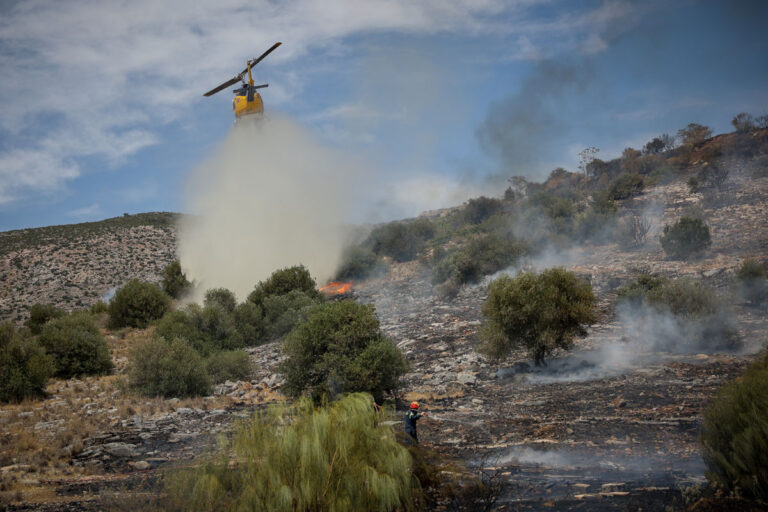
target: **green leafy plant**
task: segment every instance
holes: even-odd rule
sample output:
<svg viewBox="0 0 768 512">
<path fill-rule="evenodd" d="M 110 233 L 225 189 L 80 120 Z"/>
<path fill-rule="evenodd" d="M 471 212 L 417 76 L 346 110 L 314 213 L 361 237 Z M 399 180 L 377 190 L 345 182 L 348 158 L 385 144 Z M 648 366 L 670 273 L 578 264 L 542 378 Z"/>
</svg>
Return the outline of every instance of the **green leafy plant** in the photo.
<svg viewBox="0 0 768 512">
<path fill-rule="evenodd" d="M 237 305 L 237 301 L 233 292 L 225 288 L 216 288 L 206 291 L 204 299 L 204 306 L 216 306 L 229 313 L 232 313 L 235 309 Z"/>
<path fill-rule="evenodd" d="M 238 426 L 232 443 L 222 439 L 220 452 L 194 469 L 180 470 L 167 480 L 170 510 L 230 511 L 247 509 L 279 512 L 371 510 L 384 511 L 411 510 L 417 485 L 411 475 L 411 458 L 407 449 L 397 442 L 392 428 L 383 424 L 383 413 L 375 411 L 371 397 L 364 394 L 353 394 L 327 406 L 315 407 L 310 400 L 302 399 L 292 406 L 274 405 Z M 237 463 L 230 465 L 230 454 Z"/>
<path fill-rule="evenodd" d="M 299 265 L 278 270 L 272 273 L 270 277 L 264 281 L 259 282 L 248 297 L 249 301 L 255 304 L 263 309 L 264 300 L 268 297 L 283 295 L 295 290 L 303 292 L 313 298 L 319 297 L 315 281 L 311 276 L 309 272 L 303 265 Z"/>
<path fill-rule="evenodd" d="M 696 219 L 688 217 L 682 217 L 680 220 L 673 224 L 664 227 L 660 240 L 662 247 L 667 255 L 676 259 L 687 259 L 700 253 L 707 249 L 711 244 L 711 239 L 709 227 L 700 219 Z"/>
<path fill-rule="evenodd" d="M 171 297 L 178 298 L 191 287 L 191 283 L 187 279 L 181 268 L 180 262 L 179 260 L 175 260 L 164 268 L 161 285 L 164 292 Z"/>
<path fill-rule="evenodd" d="M 764 265 L 753 259 L 747 259 L 742 262 L 742 264 L 736 272 L 737 287 L 739 295 L 754 305 L 759 305 L 765 302 L 768 297 L 768 273 Z"/>
<path fill-rule="evenodd" d="M 159 396 L 168 397 L 184 397 L 204 395 L 210 391 L 210 378 L 206 370 L 205 362 L 198 352 L 186 341 L 178 338 L 170 341 L 160 338 L 152 338 L 136 346 L 131 352 L 129 360 L 128 377 L 129 387 L 142 395 L 153 397 Z"/>
<path fill-rule="evenodd" d="M 714 486 L 739 495 L 768 500 L 768 355 L 763 354 L 750 366 L 742 377 L 723 386 L 704 412 L 700 441 L 703 457 L 709 469 L 706 476 Z"/>
<path fill-rule="evenodd" d="M 342 255 L 342 260 L 336 273 L 335 280 L 364 279 L 373 273 L 377 266 L 379 260 L 375 253 L 369 249 L 358 245 L 347 247 Z"/>
<path fill-rule="evenodd" d="M 626 199 L 638 195 L 643 191 L 644 185 L 644 179 L 640 174 L 630 173 L 622 173 L 610 184 L 609 193 L 610 197 L 616 200 Z"/>
<path fill-rule="evenodd" d="M 134 278 L 117 291 L 109 305 L 109 324 L 112 329 L 126 326 L 144 328 L 151 322 L 162 317 L 169 308 L 171 299 L 157 286 Z"/>
<path fill-rule="evenodd" d="M 478 349 L 493 359 L 503 359 L 516 347 L 525 347 L 537 366 L 542 365 L 555 348 L 569 349 L 572 345 L 574 337 L 586 335 L 586 326 L 596 321 L 595 304 L 596 299 L 589 284 L 578 279 L 573 273 L 561 268 L 552 268 L 539 273 L 521 273 L 516 277 L 502 276 L 491 283 L 488 290 L 488 297 L 483 307 L 484 323 L 480 331 L 481 342 Z"/>
<path fill-rule="evenodd" d="M 472 240 L 464 247 L 444 257 L 432 270 L 432 284 L 440 284 L 449 280 L 459 284 L 478 281 L 483 277 L 509 266 L 519 259 L 526 249 L 524 245 L 517 241 L 492 235 L 486 235 Z"/>
<path fill-rule="evenodd" d="M 29 310 L 30 317 L 26 323 L 26 325 L 34 335 L 40 334 L 44 325 L 49 321 L 66 315 L 66 312 L 58 308 L 51 304 L 39 304 L 39 303 L 31 306 Z"/>
<path fill-rule="evenodd" d="M 229 380 L 247 380 L 253 372 L 253 366 L 250 360 L 248 353 L 243 350 L 226 350 L 213 353 L 205 361 L 206 370 L 213 383 L 217 384 Z"/>
<path fill-rule="evenodd" d="M 113 368 L 108 346 L 93 317 L 89 312 L 79 311 L 66 316 L 55 319 L 45 324 L 38 339 L 48 354 L 52 356 L 55 367 L 55 375 L 64 378 L 69 378 L 84 375 L 100 374 L 109 373 Z"/>
<path fill-rule="evenodd" d="M 373 305 L 358 304 L 350 299 L 317 305 L 308 312 L 306 320 L 299 323 L 284 339 L 282 349 L 287 358 L 280 366 L 280 372 L 286 379 L 283 389 L 289 396 L 296 397 L 307 394 L 317 401 L 343 393 L 364 391 L 370 393 L 380 402 L 386 393 L 397 390 L 399 377 L 407 370 L 407 362 L 391 340 L 382 335 Z"/>
<path fill-rule="evenodd" d="M 54 374 L 54 367 L 52 359 L 44 351 L 35 338 L 29 336 L 28 332 L 18 332 L 11 321 L 0 323 L 0 402 L 19 402 L 23 400 L 43 397 L 45 388 L 49 379 Z"/>
<path fill-rule="evenodd" d="M 367 238 L 364 245 L 370 248 L 375 254 L 390 257 L 399 262 L 409 261 L 415 258 L 425 247 L 425 242 L 433 237 L 435 233 L 434 225 L 427 219 L 419 219 L 411 222 L 392 222 L 376 227 Z"/>
<path fill-rule="evenodd" d="M 466 202 L 462 214 L 463 219 L 466 223 L 475 225 L 481 223 L 496 213 L 501 212 L 503 208 L 503 202 L 499 199 L 480 196 L 480 197 L 471 199 Z"/>
<path fill-rule="evenodd" d="M 263 303 L 264 319 L 267 335 L 267 339 L 276 339 L 288 333 L 297 323 L 305 318 L 308 310 L 314 305 L 318 303 L 318 299 L 311 296 L 302 291 L 294 290 L 288 293 L 280 295 L 267 297 Z"/>
</svg>

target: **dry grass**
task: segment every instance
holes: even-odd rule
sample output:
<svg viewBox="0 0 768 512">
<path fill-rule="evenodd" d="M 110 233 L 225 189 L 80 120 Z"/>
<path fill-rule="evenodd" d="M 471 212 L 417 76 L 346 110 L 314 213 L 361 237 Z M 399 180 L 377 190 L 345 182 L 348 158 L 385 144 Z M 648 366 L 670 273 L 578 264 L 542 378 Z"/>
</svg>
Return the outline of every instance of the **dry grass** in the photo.
<svg viewBox="0 0 768 512">
<path fill-rule="evenodd" d="M 230 397 L 203 397 L 180 400 L 141 397 L 128 392 L 123 375 L 131 347 L 151 336 L 151 329 L 141 330 L 134 329 L 117 332 L 105 332 L 116 367 L 114 375 L 65 380 L 52 380 L 46 390 L 47 398 L 39 401 L 26 401 L 19 404 L 7 404 L 0 406 L 0 468 L 7 468 L 0 471 L 0 509 L 10 502 L 47 500 L 48 492 L 39 481 L 101 473 L 100 467 L 71 466 L 72 458 L 84 450 L 87 438 L 109 431 L 121 430 L 121 421 L 136 415 L 147 418 L 171 412 L 180 407 L 208 410 L 232 407 L 234 400 Z"/>
</svg>

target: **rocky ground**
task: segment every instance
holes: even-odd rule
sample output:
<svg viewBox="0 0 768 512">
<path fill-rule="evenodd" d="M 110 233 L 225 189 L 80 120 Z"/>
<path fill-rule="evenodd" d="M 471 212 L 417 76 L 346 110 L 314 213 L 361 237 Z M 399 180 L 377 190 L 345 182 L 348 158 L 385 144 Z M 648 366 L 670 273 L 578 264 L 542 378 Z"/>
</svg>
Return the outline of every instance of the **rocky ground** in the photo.
<svg viewBox="0 0 768 512">
<path fill-rule="evenodd" d="M 717 197 L 692 196 L 680 182 L 658 187 L 625 205 L 654 219 L 654 232 L 644 248 L 627 252 L 611 244 L 548 253 L 545 258 L 525 262 L 525 269 L 563 264 L 591 282 L 599 296 L 602 319 L 570 354 L 560 354 L 546 369 L 533 368 L 522 351 L 500 364 L 486 360 L 474 350 L 485 292 L 484 284 L 463 288 L 455 299 L 443 299 L 432 293 L 428 277 L 417 262 L 392 266 L 387 276 L 356 284 L 353 293 L 357 300 L 375 304 L 385 333 L 403 350 L 412 366 L 404 381 L 402 401 L 420 400 L 430 415 L 419 424 L 422 443 L 450 457 L 487 469 L 505 483 L 499 510 L 666 510 L 684 507 L 695 485 L 704 482 L 704 467 L 696 444 L 702 410 L 721 385 L 742 373 L 750 359 L 768 343 L 768 320 L 764 311 L 739 303 L 730 295 L 733 272 L 745 257 L 768 257 L 768 178 L 754 180 L 735 172 L 728 190 Z M 3 428 L 0 485 L 10 510 L 88 510 L 138 508 L 152 498 L 146 493 L 162 469 L 186 463 L 209 446 L 216 434 L 229 431 L 234 421 L 279 398 L 280 380 L 275 372 L 279 359 L 277 342 L 250 349 L 259 369 L 251 381 L 226 383 L 213 396 L 184 402 L 140 399 L 124 393 L 119 378 L 127 348 L 151 331 L 112 333 L 109 341 L 118 365 L 118 376 L 97 379 L 53 382 L 47 401 L 4 407 L 0 412 Z M 701 278 L 731 303 L 744 346 L 736 353 L 692 351 L 683 354 L 649 349 L 631 342 L 636 333 L 612 314 L 615 288 L 644 272 Z M 713 247 L 702 259 L 690 262 L 667 260 L 656 237 L 661 226 L 694 209 L 707 218 L 713 232 Z M 605 347 L 627 347 L 611 357 L 605 357 Z"/>
<path fill-rule="evenodd" d="M 167 213 L 150 213 L 121 217 L 100 222 L 12 231 L 0 234 L 0 321 L 9 320 L 21 322 L 28 318 L 28 307 L 36 303 L 50 303 L 67 310 L 80 309 L 91 306 L 133 278 L 154 282 L 159 281 L 163 268 L 176 258 L 176 221 L 179 215 Z"/>
</svg>

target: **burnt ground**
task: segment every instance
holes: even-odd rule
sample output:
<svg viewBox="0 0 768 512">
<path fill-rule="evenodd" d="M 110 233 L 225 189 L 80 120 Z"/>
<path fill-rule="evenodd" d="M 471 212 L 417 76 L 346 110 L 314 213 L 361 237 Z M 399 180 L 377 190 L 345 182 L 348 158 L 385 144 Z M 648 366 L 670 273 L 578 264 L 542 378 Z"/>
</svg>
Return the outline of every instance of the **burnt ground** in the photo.
<svg viewBox="0 0 768 512">
<path fill-rule="evenodd" d="M 404 378 L 402 402 L 418 399 L 431 415 L 420 422 L 421 443 L 451 458 L 492 471 L 505 483 L 498 510 L 628 510 L 661 511 L 682 509 L 686 502 L 684 490 L 704 482 L 705 469 L 697 444 L 702 412 L 719 387 L 742 373 L 751 359 L 768 341 L 768 318 L 765 311 L 739 304 L 730 293 L 734 270 L 746 256 L 765 259 L 768 248 L 768 177 L 750 182 L 737 176 L 727 196 L 708 206 L 701 198 L 692 197 L 680 183 L 657 187 L 625 206 L 654 215 L 655 232 L 644 249 L 625 253 L 614 245 L 586 247 L 527 263 L 532 269 L 562 264 L 591 282 L 597 293 L 602 318 L 569 354 L 558 353 L 546 369 L 532 368 L 524 352 L 515 352 L 503 363 L 492 363 L 474 351 L 485 292 L 484 284 L 465 287 L 453 301 L 434 296 L 425 271 L 416 262 L 392 266 L 387 276 L 357 284 L 354 291 L 357 301 L 375 303 L 383 330 L 402 349 L 412 366 Z M 228 432 L 236 419 L 279 397 L 278 343 L 251 349 L 260 372 L 250 383 L 229 383 L 216 392 L 229 398 L 223 406 L 167 404 L 171 411 L 116 417 L 111 427 L 89 437 L 71 460 L 74 473 L 56 478 L 37 477 L 33 469 L 2 467 L 1 472 L 29 472 L 20 481 L 28 491 L 9 510 L 65 510 L 140 509 L 151 501 L 158 475 L 165 469 L 186 463 L 212 445 L 215 435 Z M 638 326 L 623 325 L 611 312 L 616 287 L 644 272 L 701 279 L 732 305 L 744 348 L 733 354 L 691 350 L 682 355 L 632 344 Z M 660 228 L 693 207 L 707 218 L 713 231 L 713 247 L 702 259 L 689 262 L 666 260 L 655 236 Z M 54 396 L 41 407 L 53 405 Z M 103 414 L 119 414 L 105 408 Z"/>
<path fill-rule="evenodd" d="M 502 364 L 490 364 L 473 351 L 485 287 L 479 286 L 462 291 L 456 300 L 446 303 L 435 297 L 417 293 L 425 283 L 414 275 L 398 283 L 373 285 L 359 295 L 376 303 L 384 329 L 407 354 L 413 367 L 407 377 L 406 401 L 418 398 L 432 415 L 420 422 L 421 443 L 470 464 L 480 464 L 500 474 L 506 483 L 499 510 L 665 510 L 667 506 L 682 505 L 681 489 L 703 483 L 705 468 L 696 443 L 703 409 L 722 384 L 743 373 L 752 353 L 759 351 L 767 342 L 765 312 L 746 307 L 739 308 L 740 332 L 745 344 L 740 354 L 632 352 L 630 360 L 602 362 L 592 357 L 598 347 L 626 343 L 627 332 L 618 322 L 596 326 L 570 355 L 563 354 L 546 368 L 533 368 L 521 352 Z"/>
</svg>

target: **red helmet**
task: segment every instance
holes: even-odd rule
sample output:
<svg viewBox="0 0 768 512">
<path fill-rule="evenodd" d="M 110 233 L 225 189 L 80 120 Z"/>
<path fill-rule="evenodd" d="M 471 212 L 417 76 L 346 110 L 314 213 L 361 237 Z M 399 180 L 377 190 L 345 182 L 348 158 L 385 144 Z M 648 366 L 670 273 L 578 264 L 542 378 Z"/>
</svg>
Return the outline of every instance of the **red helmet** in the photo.
<svg viewBox="0 0 768 512">
<path fill-rule="evenodd" d="M 419 406 L 418 402 L 414 402 L 416 401 L 410 403 L 410 409 L 418 409 L 419 407 Z"/>
</svg>

